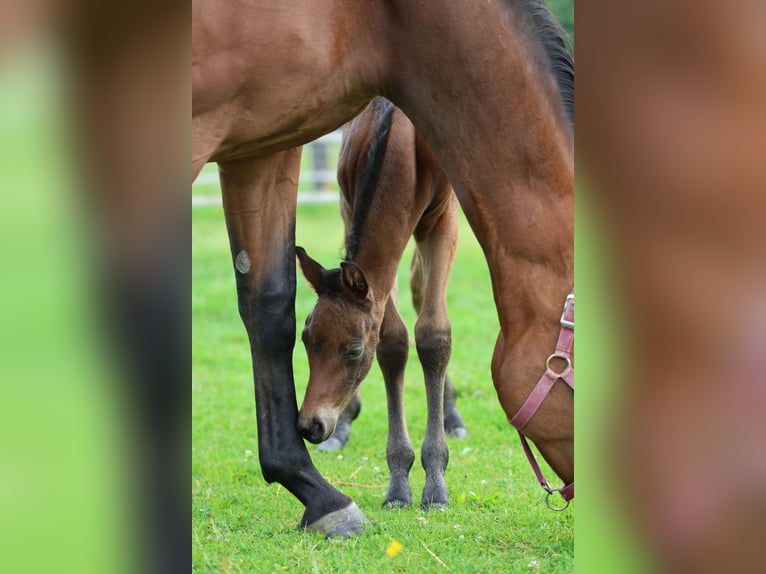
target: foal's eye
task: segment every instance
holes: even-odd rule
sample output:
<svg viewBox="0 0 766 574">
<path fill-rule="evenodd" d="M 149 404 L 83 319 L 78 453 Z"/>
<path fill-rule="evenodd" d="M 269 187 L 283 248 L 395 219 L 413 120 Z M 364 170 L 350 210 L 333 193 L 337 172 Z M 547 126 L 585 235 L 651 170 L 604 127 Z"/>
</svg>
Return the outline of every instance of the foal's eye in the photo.
<svg viewBox="0 0 766 574">
<path fill-rule="evenodd" d="M 360 357 L 363 351 L 363 347 L 354 347 L 346 350 L 343 355 L 344 358 L 350 360 L 356 359 Z"/>
</svg>

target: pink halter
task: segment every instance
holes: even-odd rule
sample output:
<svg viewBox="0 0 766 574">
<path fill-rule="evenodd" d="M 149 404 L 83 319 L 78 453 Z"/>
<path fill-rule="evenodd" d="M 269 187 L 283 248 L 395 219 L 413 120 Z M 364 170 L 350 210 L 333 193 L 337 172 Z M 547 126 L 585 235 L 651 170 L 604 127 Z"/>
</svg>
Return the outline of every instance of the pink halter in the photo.
<svg viewBox="0 0 766 574">
<path fill-rule="evenodd" d="M 526 425 L 537 411 L 557 380 L 561 379 L 574 391 L 574 370 L 571 363 L 571 355 L 574 339 L 574 292 L 567 295 L 560 321 L 561 328 L 555 351 L 546 361 L 546 369 L 536 385 L 522 406 L 510 422 L 518 430 L 524 451 L 540 484 L 547 492 L 546 502 L 552 510 L 564 510 L 569 505 L 569 501 L 574 498 L 574 482 L 558 489 L 552 489 L 545 479 L 525 436 L 521 432 Z M 551 369 L 550 364 L 553 358 L 560 358 L 566 362 L 566 366 L 562 372 L 556 372 Z M 554 492 L 558 492 L 565 501 L 564 506 L 558 507 L 551 504 L 550 497 Z"/>
</svg>

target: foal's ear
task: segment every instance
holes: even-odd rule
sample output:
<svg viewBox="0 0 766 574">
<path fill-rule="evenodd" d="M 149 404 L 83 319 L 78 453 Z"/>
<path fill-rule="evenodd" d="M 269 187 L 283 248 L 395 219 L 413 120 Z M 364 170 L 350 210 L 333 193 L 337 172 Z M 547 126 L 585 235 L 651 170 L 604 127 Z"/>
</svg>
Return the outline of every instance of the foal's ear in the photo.
<svg viewBox="0 0 766 574">
<path fill-rule="evenodd" d="M 325 289 L 324 276 L 325 269 L 316 261 L 307 255 L 306 251 L 302 247 L 296 246 L 295 248 L 295 252 L 300 264 L 301 269 L 305 277 L 313 287 L 317 294 L 321 294 Z"/>
<path fill-rule="evenodd" d="M 356 296 L 362 299 L 367 299 L 370 290 L 366 279 L 363 272 L 355 263 L 348 261 L 341 261 L 341 268 L 342 281 L 345 287 L 351 291 Z"/>
</svg>

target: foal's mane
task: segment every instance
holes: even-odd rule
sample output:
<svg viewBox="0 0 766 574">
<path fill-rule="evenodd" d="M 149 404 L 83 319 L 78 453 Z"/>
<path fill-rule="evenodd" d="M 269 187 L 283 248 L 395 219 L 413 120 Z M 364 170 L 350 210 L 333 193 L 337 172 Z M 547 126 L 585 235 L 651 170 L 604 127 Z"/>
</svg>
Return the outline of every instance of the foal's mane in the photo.
<svg viewBox="0 0 766 574">
<path fill-rule="evenodd" d="M 373 142 L 368 149 L 362 169 L 356 173 L 354 184 L 357 190 L 354 197 L 352 224 L 347 234 L 345 243 L 346 251 L 346 260 L 352 261 L 356 255 L 361 238 L 361 234 L 371 207 L 372 201 L 386 153 L 395 106 L 385 98 L 379 97 L 372 102 L 371 106 L 376 109 L 374 126 L 376 130 Z"/>
<path fill-rule="evenodd" d="M 570 127 L 574 127 L 574 61 L 569 49 L 572 42 L 555 17 L 550 11 L 543 0 L 518 0 L 522 11 L 529 20 L 546 54 L 551 71 L 556 81 L 559 93 Z"/>
</svg>

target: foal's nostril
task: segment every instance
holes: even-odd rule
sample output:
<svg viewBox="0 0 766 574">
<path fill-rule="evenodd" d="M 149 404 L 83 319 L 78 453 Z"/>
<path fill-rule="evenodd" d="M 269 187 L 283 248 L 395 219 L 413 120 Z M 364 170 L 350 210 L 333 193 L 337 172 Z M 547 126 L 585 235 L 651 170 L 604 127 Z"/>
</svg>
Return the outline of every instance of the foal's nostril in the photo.
<svg viewBox="0 0 766 574">
<path fill-rule="evenodd" d="M 299 423 L 299 431 L 304 438 L 310 442 L 317 444 L 323 441 L 325 430 L 325 426 L 321 419 L 315 417 L 311 419 L 310 423 L 304 426 Z"/>
<path fill-rule="evenodd" d="M 325 430 L 324 424 L 318 418 L 314 418 L 311 425 L 309 434 L 306 438 L 313 443 L 317 443 L 321 442 L 324 436 Z"/>
</svg>

